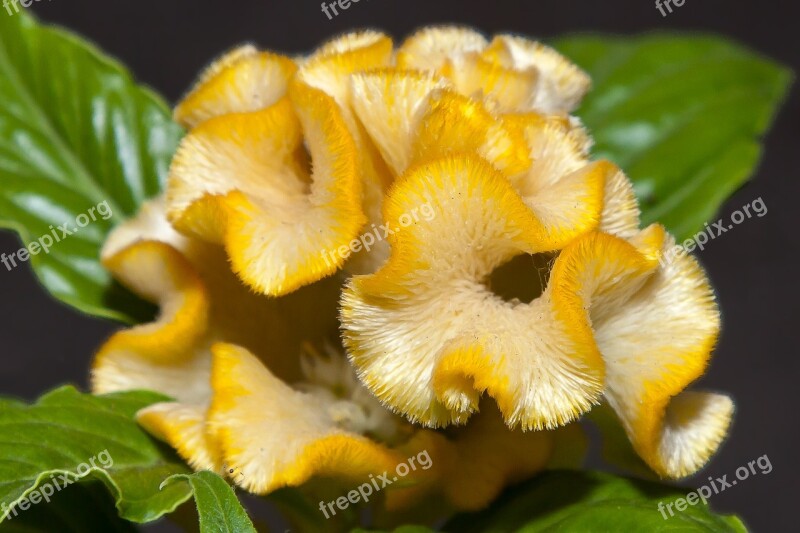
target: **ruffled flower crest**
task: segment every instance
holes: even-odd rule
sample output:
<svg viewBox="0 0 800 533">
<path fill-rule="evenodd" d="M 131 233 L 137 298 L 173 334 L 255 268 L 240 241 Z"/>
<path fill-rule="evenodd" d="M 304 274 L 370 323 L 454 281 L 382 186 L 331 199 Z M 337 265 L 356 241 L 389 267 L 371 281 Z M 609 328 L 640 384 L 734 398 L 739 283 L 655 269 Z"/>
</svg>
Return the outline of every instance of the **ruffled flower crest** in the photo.
<svg viewBox="0 0 800 533">
<path fill-rule="evenodd" d="M 489 40 L 469 29 L 444 27 L 422 29 L 395 49 L 390 38 L 374 30 L 348 34 L 323 45 L 309 57 L 295 59 L 245 46 L 228 53 L 210 67 L 175 110 L 175 118 L 189 130 L 173 161 L 165 195 L 143 206 L 138 216 L 114 230 L 103 249 L 102 262 L 127 288 L 161 307 L 156 321 L 116 333 L 99 351 L 92 373 L 96 393 L 146 387 L 176 399 L 143 409 L 137 417 L 148 431 L 172 445 L 194 468 L 218 470 L 249 491 L 262 494 L 324 478 L 346 487 L 389 469 L 422 450 L 430 452 L 434 467 L 411 475 L 405 484 L 386 491 L 387 507 L 400 510 L 433 501 L 459 509 L 479 509 L 507 486 L 555 463 L 576 437 L 574 421 L 604 399 L 614 408 L 636 451 L 659 475 L 679 478 L 702 467 L 724 436 L 734 407 L 727 396 L 685 390 L 705 369 L 719 331 L 719 316 L 706 275 L 690 256 L 659 264 L 673 240 L 658 224 L 639 230 L 639 213 L 630 180 L 611 162 L 590 160 L 590 135 L 569 115 L 589 88 L 589 77 L 552 49 L 512 35 Z M 500 295 L 499 287 L 537 286 L 532 297 Z M 369 248 L 354 244 L 380 226 L 386 233 Z M 525 264 L 540 260 L 547 264 L 537 272 Z M 423 207 L 429 216 L 406 221 Z"/>
</svg>

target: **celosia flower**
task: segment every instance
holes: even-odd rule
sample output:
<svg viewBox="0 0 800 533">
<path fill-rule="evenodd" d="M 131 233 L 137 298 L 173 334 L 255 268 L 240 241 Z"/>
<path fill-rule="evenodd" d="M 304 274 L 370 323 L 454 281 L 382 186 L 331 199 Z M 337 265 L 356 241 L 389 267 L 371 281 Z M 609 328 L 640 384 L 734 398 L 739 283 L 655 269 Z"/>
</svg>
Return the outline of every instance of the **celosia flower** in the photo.
<svg viewBox="0 0 800 533">
<path fill-rule="evenodd" d="M 659 475 L 677 477 L 694 472 L 709 458 L 726 432 L 733 405 L 726 396 L 683 391 L 704 371 L 720 325 L 709 283 L 694 259 L 685 256 L 662 266 L 657 259 L 673 242 L 659 225 L 639 230 L 639 214 L 631 183 L 613 163 L 589 160 L 590 136 L 569 115 L 590 85 L 587 76 L 552 49 L 518 37 L 500 36 L 489 42 L 478 33 L 457 27 L 420 30 L 395 51 L 389 37 L 376 32 L 351 33 L 324 45 L 308 58 L 292 59 L 246 46 L 229 53 L 208 69 L 174 114 L 189 130 L 173 161 L 165 197 L 154 201 L 109 237 L 102 261 L 126 286 L 162 307 L 157 321 L 115 334 L 97 355 L 92 382 L 97 392 L 144 388 L 160 391 L 177 400 L 148 407 L 138 415 L 143 426 L 175 447 L 195 468 L 223 469 L 240 486 L 259 494 L 321 478 L 358 482 L 389 469 L 420 449 L 429 451 L 435 466 L 386 492 L 388 506 L 397 508 L 432 499 L 470 510 L 486 505 L 509 482 L 529 477 L 570 449 L 575 425 L 556 432 L 605 398 L 616 411 L 636 451 Z M 373 247 L 358 246 L 360 234 L 385 229 Z M 526 261 L 545 259 L 544 271 L 524 267 Z M 434 216 L 409 219 L 423 206 Z"/>
<path fill-rule="evenodd" d="M 452 156 L 415 167 L 397 184 L 386 204 L 389 222 L 418 202 L 426 202 L 439 209 L 433 223 L 422 222 L 391 235 L 392 257 L 376 274 L 356 277 L 343 296 L 342 320 L 347 347 L 363 381 L 380 399 L 415 421 L 434 427 L 463 422 L 477 409 L 481 392 L 495 398 L 508 426 L 528 429 L 557 428 L 587 411 L 604 395 L 619 415 L 637 452 L 660 475 L 678 477 L 696 471 L 719 444 L 730 419 L 732 405 L 727 396 L 681 392 L 703 372 L 719 328 L 718 313 L 707 281 L 695 261 L 687 256 L 660 268 L 658 257 L 675 244 L 658 225 L 636 233 L 634 225 L 618 230 L 634 233 L 628 240 L 608 233 L 589 233 L 565 245 L 553 263 L 546 289 L 532 302 L 506 301 L 493 293 L 484 283 L 493 270 L 518 255 L 553 250 L 542 224 L 503 176 L 478 159 Z"/>
<path fill-rule="evenodd" d="M 277 299 L 252 294 L 229 269 L 222 249 L 178 234 L 167 222 L 163 198 L 145 204 L 137 217 L 113 231 L 102 252 L 103 262 L 120 281 L 144 298 L 159 303 L 162 312 L 156 322 L 115 333 L 98 352 L 93 371 L 93 389 L 98 393 L 148 388 L 172 396 L 178 401 L 155 404 L 138 413 L 139 422 L 151 433 L 171 444 L 195 469 L 210 469 L 228 475 L 234 482 L 255 493 L 266 493 L 285 486 L 301 486 L 313 478 L 329 478 L 344 491 L 374 475 L 393 470 L 408 457 L 424 450 L 436 461 L 434 468 L 409 475 L 409 484 L 396 486 L 386 494 L 390 508 L 405 508 L 433 494 L 455 508 L 475 509 L 491 501 L 508 482 L 532 475 L 560 455 L 554 444 L 565 436 L 557 432 L 526 433 L 506 430 L 497 414 L 479 415 L 478 428 L 488 424 L 503 430 L 485 434 L 473 430 L 449 437 L 416 427 L 386 409 L 360 384 L 345 357 L 325 338 L 337 329 L 335 314 L 341 279 L 333 277 Z M 465 478 L 463 466 L 455 457 L 477 461 L 478 449 L 503 450 L 491 469 L 479 469 Z"/>
</svg>

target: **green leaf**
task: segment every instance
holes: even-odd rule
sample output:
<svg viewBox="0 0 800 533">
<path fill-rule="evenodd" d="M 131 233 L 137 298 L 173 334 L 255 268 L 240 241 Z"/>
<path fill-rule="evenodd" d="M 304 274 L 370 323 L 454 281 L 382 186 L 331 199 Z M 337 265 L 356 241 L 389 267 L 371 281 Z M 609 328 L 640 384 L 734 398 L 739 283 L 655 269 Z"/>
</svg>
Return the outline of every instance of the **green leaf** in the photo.
<svg viewBox="0 0 800 533">
<path fill-rule="evenodd" d="M 134 525 L 119 518 L 108 491 L 101 482 L 95 481 L 72 485 L 53 495 L 48 503 L 42 502 L 26 511 L 18 511 L 17 515 L 0 524 L 0 533 L 65 532 L 78 532 L 129 533 L 137 531 Z"/>
<path fill-rule="evenodd" d="M 0 501 L 22 513 L 26 512 L 24 500 L 33 503 L 33 492 L 42 495 L 51 489 L 55 494 L 78 479 L 96 479 L 102 482 L 112 494 L 121 517 L 134 522 L 149 522 L 173 510 L 192 496 L 186 485 L 177 484 L 160 490 L 161 482 L 170 476 L 189 473 L 188 469 L 172 451 L 153 439 L 138 426 L 133 417 L 137 411 L 156 402 L 168 400 L 161 395 L 147 392 L 129 392 L 98 396 L 82 394 L 71 387 L 63 387 L 45 395 L 32 405 L 6 403 L 0 411 L 0 457 L 6 458 L 0 463 Z M 0 517 L 6 516 L 9 511 L 3 510 Z"/>
<path fill-rule="evenodd" d="M 543 473 L 531 481 L 508 491 L 486 511 L 456 516 L 444 527 L 444 531 L 457 531 L 466 533 L 570 531 L 693 531 L 742 533 L 747 530 L 737 517 L 714 515 L 702 501 L 681 511 L 675 510 L 672 517 L 666 509 L 663 516 L 658 506 L 662 502 L 665 507 L 679 498 L 685 498 L 691 489 L 683 490 L 654 483 L 613 476 L 597 472 L 557 471 Z"/>
<path fill-rule="evenodd" d="M 254 526 L 232 489 L 222 477 L 210 471 L 202 471 L 190 475 L 184 474 L 173 475 L 164 482 L 163 486 L 168 487 L 183 481 L 187 482 L 193 491 L 199 517 L 200 529 L 201 533 L 241 533 L 256 532 Z"/>
<path fill-rule="evenodd" d="M 655 33 L 639 37 L 577 36 L 557 39 L 552 45 L 587 71 L 593 78 L 593 87 L 578 112 L 595 139 L 595 156 L 611 159 L 627 172 L 635 184 L 643 212 L 643 224 L 660 221 L 681 240 L 689 237 L 714 217 L 721 204 L 752 175 L 761 155 L 760 137 L 768 128 L 793 76 L 789 70 L 723 38 L 700 35 L 691 36 Z"/>
<path fill-rule="evenodd" d="M 59 299 L 87 313 L 131 322 L 152 315 L 152 309 L 116 284 L 98 262 L 99 250 L 110 228 L 134 214 L 141 203 L 161 190 L 168 166 L 183 131 L 172 121 L 166 105 L 153 93 L 135 84 L 126 69 L 77 37 L 62 30 L 41 25 L 23 13 L 0 17 L 0 226 L 17 230 L 24 245 L 55 233 L 62 238 L 58 227 L 64 224 L 79 231 L 52 245 L 47 254 L 40 251 L 31 260 L 36 274 L 45 287 Z M 76 218 L 94 208 L 94 219 L 81 229 Z"/>
</svg>

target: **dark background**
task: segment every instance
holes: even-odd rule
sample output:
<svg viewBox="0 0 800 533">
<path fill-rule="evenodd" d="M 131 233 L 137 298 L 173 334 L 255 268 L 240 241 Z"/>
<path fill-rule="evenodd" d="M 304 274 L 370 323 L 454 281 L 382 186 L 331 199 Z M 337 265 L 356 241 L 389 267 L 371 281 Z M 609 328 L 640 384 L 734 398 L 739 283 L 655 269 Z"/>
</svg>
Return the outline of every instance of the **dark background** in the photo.
<svg viewBox="0 0 800 533">
<path fill-rule="evenodd" d="M 689 0 L 667 17 L 662 17 L 651 0 L 605 1 L 528 0 L 524 1 L 363 0 L 331 21 L 320 11 L 320 0 L 260 0 L 231 2 L 188 0 L 131 1 L 41 0 L 32 7 L 40 18 L 68 27 L 91 40 L 129 66 L 138 78 L 174 102 L 188 87 L 199 70 L 218 54 L 240 42 L 253 41 L 266 48 L 293 53 L 307 52 L 324 39 L 350 29 L 367 26 L 383 29 L 399 38 L 424 24 L 454 22 L 476 26 L 485 32 L 512 31 L 547 39 L 567 32 L 599 31 L 629 34 L 658 29 L 713 31 L 739 40 L 797 70 L 799 44 L 794 4 L 788 1 L 748 2 Z M 724 318 L 722 338 L 702 386 L 729 392 L 736 398 L 738 410 L 729 440 L 702 473 L 684 483 L 688 488 L 702 485 L 708 476 L 733 476 L 736 468 L 767 453 L 774 468 L 770 474 L 753 476 L 711 499 L 716 510 L 737 513 L 756 531 L 796 531 L 798 428 L 798 325 L 800 295 L 796 261 L 799 255 L 798 218 L 798 93 L 794 88 L 766 141 L 765 154 L 754 180 L 726 203 L 722 217 L 761 196 L 769 209 L 767 216 L 748 220 L 698 254 L 717 290 Z M 0 378 L 0 392 L 32 399 L 46 389 L 70 380 L 85 387 L 87 370 L 94 349 L 117 327 L 113 323 L 83 316 L 48 297 L 37 284 L 28 265 L 0 274 L 0 333 L 4 363 Z M 0 235 L 0 252 L 18 249 L 18 238 L 4 231 Z"/>
</svg>

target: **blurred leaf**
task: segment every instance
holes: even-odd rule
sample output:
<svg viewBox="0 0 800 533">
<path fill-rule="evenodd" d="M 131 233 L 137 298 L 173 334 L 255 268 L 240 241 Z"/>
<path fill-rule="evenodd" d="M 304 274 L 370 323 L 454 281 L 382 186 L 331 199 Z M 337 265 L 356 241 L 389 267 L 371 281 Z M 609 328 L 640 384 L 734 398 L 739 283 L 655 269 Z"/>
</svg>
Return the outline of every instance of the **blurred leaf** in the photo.
<svg viewBox="0 0 800 533">
<path fill-rule="evenodd" d="M 211 471 L 201 471 L 191 475 L 181 474 L 170 477 L 164 483 L 164 487 L 184 481 L 192 488 L 198 512 L 201 533 L 220 533 L 224 532 L 237 533 L 257 532 L 233 490 L 223 478 Z"/>
<path fill-rule="evenodd" d="M 349 533 L 432 533 L 435 531 L 429 527 L 421 526 L 401 526 L 393 530 L 375 529 L 354 529 Z"/>
<path fill-rule="evenodd" d="M 169 110 L 157 96 L 135 84 L 127 70 L 79 38 L 59 29 L 40 25 L 23 11 L 12 16 L 0 16 L 0 226 L 17 230 L 24 245 L 48 235 L 63 235 L 57 228 L 67 223 L 76 233 L 54 243 L 47 254 L 40 251 L 30 258 L 38 278 L 55 297 L 85 312 L 131 322 L 152 315 L 152 308 L 118 286 L 98 261 L 100 247 L 111 228 L 136 212 L 140 203 L 160 192 L 170 160 L 183 131 L 171 120 Z M 95 220 L 79 229 L 75 218 L 104 202 L 109 207 L 95 210 Z"/>
<path fill-rule="evenodd" d="M 753 174 L 762 150 L 759 139 L 768 128 L 791 82 L 791 71 L 726 39 L 704 35 L 675 35 L 656 33 L 639 37 L 575 36 L 557 39 L 552 45 L 592 75 L 593 87 L 578 112 L 595 139 L 595 156 L 609 158 L 626 171 L 635 184 L 642 208 L 644 224 L 660 221 L 681 240 L 689 237 L 714 217 L 722 203 Z"/>
<path fill-rule="evenodd" d="M 265 498 L 276 507 L 284 518 L 296 529 L 300 531 L 308 530 L 312 531 L 324 529 L 327 521 L 317 507 L 311 504 L 308 499 L 298 488 L 292 487 L 285 487 L 274 491 Z M 341 518 L 343 513 L 336 515 Z M 335 517 L 332 522 L 338 522 Z"/>
<path fill-rule="evenodd" d="M 0 501 L 7 505 L 6 516 L 14 507 L 21 513 L 28 511 L 18 506 L 25 500 L 31 502 L 32 493 L 44 494 L 36 488 L 48 485 L 56 492 L 82 478 L 100 480 L 112 494 L 121 517 L 134 522 L 149 522 L 173 510 L 192 496 L 188 486 L 179 483 L 160 490 L 161 482 L 172 475 L 189 473 L 189 469 L 173 452 L 153 439 L 138 426 L 133 417 L 137 411 L 153 403 L 166 400 L 162 395 L 146 392 L 129 392 L 98 396 L 83 394 L 70 387 L 63 387 L 45 395 L 32 405 L 6 403 L 0 411 L 0 456 L 5 458 L 0 465 Z"/>
<path fill-rule="evenodd" d="M 714 515 L 702 501 L 681 511 L 674 510 L 673 517 L 665 507 L 679 498 L 685 498 L 689 491 L 648 482 L 629 479 L 596 472 L 557 471 L 543 473 L 531 481 L 509 490 L 486 511 L 459 515 L 445 525 L 444 530 L 463 533 L 572 531 L 576 532 L 593 531 L 623 532 L 636 531 L 658 532 L 665 531 L 691 531 L 740 533 L 747 530 L 737 517 Z M 657 506 L 663 502 L 664 516 Z"/>
<path fill-rule="evenodd" d="M 635 451 L 616 413 L 607 402 L 594 407 L 583 418 L 594 425 L 601 435 L 602 456 L 606 463 L 621 470 L 626 474 L 635 476 L 636 478 L 657 481 L 658 477 L 653 471 Z"/>
</svg>

